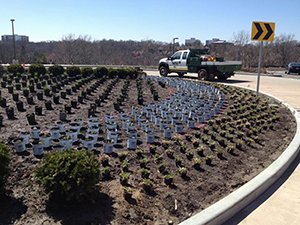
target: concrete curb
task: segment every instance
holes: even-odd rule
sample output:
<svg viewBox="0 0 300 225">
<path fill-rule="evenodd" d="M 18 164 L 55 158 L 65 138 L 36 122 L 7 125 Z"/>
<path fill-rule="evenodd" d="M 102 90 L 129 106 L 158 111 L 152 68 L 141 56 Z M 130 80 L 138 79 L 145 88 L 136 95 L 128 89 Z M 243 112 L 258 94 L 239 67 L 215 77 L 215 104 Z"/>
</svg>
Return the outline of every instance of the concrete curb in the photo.
<svg viewBox="0 0 300 225">
<path fill-rule="evenodd" d="M 241 187 L 227 196 L 220 200 L 214 204 L 186 220 L 180 223 L 180 225 L 200 225 L 205 224 L 214 225 L 221 224 L 226 221 L 232 217 L 257 198 L 273 184 L 276 180 L 280 178 L 296 157 L 300 149 L 300 114 L 296 110 L 286 103 L 279 99 L 266 93 L 262 93 L 265 95 L 286 106 L 291 112 L 294 116 L 296 120 L 297 128 L 296 133 L 292 141 L 287 148 L 272 164 L 259 174 Z"/>
</svg>

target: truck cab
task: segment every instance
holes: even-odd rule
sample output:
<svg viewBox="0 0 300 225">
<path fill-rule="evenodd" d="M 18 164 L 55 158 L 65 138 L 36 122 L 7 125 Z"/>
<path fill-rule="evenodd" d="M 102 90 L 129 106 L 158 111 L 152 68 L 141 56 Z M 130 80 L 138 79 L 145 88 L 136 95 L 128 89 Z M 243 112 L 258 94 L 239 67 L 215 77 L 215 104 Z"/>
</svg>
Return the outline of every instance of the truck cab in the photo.
<svg viewBox="0 0 300 225">
<path fill-rule="evenodd" d="M 183 76 L 188 70 L 187 61 L 190 50 L 181 50 L 176 52 L 170 57 L 161 59 L 159 62 L 159 71 L 161 76 L 167 76 L 169 72 L 170 73 L 174 72 L 178 73 L 179 76 Z"/>
</svg>

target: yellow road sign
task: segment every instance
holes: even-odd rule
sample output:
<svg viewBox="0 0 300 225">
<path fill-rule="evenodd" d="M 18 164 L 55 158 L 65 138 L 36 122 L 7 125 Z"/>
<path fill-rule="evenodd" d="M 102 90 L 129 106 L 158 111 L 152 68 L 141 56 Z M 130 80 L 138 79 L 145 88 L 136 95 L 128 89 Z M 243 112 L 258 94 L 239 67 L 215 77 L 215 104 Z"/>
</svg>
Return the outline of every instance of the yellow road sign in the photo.
<svg viewBox="0 0 300 225">
<path fill-rule="evenodd" d="M 251 40 L 264 41 L 272 41 L 274 40 L 275 24 L 276 23 L 270 22 L 252 22 L 252 29 L 251 36 Z"/>
</svg>

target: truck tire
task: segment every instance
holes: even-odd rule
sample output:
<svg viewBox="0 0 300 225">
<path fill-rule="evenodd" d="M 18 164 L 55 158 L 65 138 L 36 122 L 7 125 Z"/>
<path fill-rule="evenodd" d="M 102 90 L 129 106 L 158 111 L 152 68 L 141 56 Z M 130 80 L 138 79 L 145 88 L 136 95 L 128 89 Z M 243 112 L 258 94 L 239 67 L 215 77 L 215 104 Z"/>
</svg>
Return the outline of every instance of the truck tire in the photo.
<svg viewBox="0 0 300 225">
<path fill-rule="evenodd" d="M 185 73 L 179 72 L 178 71 L 178 76 L 181 77 L 183 77 Z"/>
<path fill-rule="evenodd" d="M 200 69 L 198 72 L 198 79 L 201 80 L 206 80 L 208 76 L 208 74 L 206 70 L 204 69 Z"/>
<path fill-rule="evenodd" d="M 167 67 L 163 65 L 164 66 L 161 66 L 159 67 L 159 71 L 160 75 L 166 77 L 167 76 L 169 72 Z"/>
</svg>

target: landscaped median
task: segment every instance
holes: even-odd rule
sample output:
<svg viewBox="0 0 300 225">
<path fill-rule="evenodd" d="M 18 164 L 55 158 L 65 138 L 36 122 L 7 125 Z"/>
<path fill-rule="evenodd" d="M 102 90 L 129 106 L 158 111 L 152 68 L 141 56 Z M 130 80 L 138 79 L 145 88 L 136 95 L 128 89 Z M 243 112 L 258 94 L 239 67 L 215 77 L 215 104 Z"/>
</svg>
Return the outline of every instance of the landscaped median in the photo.
<svg viewBox="0 0 300 225">
<path fill-rule="evenodd" d="M 298 154 L 300 149 L 300 114 L 292 107 L 286 103 L 284 103 L 279 99 L 273 96 L 266 94 L 264 94 L 275 100 L 278 103 L 280 103 L 286 106 L 294 116 L 296 121 L 297 127 L 296 133 L 292 141 L 283 153 L 274 162 L 258 175 L 235 191 L 230 194 L 204 210 L 194 215 L 188 219 L 180 223 L 180 225 L 200 225 L 204 224 L 215 225 L 224 223 L 238 213 L 245 207 L 258 198 L 270 187 L 283 175 L 294 160 Z"/>
<path fill-rule="evenodd" d="M 11 161 L 10 166 L 11 170 L 5 186 L 7 197 L 0 207 L 0 224 L 14 223 L 19 224 L 42 224 L 47 221 L 52 224 L 91 224 L 139 224 L 150 223 L 165 224 L 170 223 L 177 224 L 186 219 L 199 210 L 203 210 L 231 193 L 253 178 L 280 156 L 292 140 L 296 129 L 294 117 L 284 105 L 275 103 L 265 96 L 256 96 L 255 92 L 216 83 L 194 82 L 190 80 L 149 76 L 132 69 L 109 69 L 102 67 L 97 69 L 70 67 L 64 72 L 59 65 L 48 69 L 47 74 L 41 66 L 31 67 L 31 73 L 10 72 L 0 77 L 1 90 L 0 95 L 1 119 L 0 137 L 10 147 Z M 87 153 L 100 161 L 96 165 L 95 180 L 85 185 L 89 162 L 81 154 Z M 71 195 L 72 199 L 81 199 L 80 196 L 85 196 L 84 203 L 62 201 L 66 198 L 53 198 L 50 193 L 61 189 L 65 188 L 59 195 L 71 194 L 70 189 L 75 190 L 75 195 Z M 43 173 L 33 173 L 38 168 L 43 168 Z M 90 197 L 95 187 L 97 196 Z M 23 204 L 28 210 L 20 211 Z M 54 159 L 48 163 L 42 163 L 48 159 Z M 11 204 L 15 201 L 20 201 L 19 205 Z M 48 185 L 55 188 L 47 191 Z M 84 166 L 77 166 L 84 161 Z M 77 156 L 83 160 L 76 160 Z"/>
</svg>

